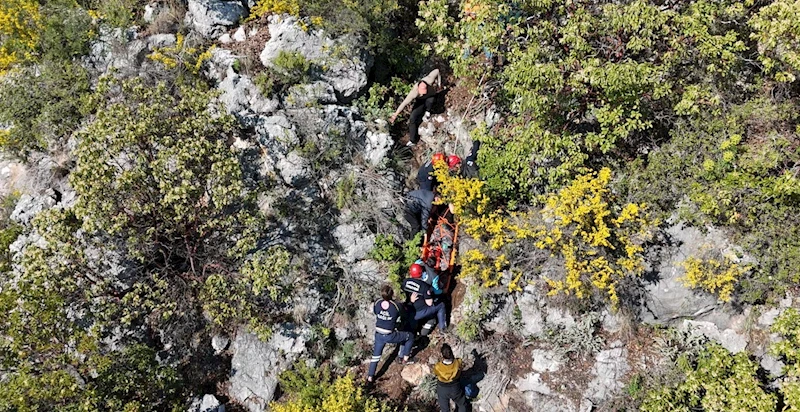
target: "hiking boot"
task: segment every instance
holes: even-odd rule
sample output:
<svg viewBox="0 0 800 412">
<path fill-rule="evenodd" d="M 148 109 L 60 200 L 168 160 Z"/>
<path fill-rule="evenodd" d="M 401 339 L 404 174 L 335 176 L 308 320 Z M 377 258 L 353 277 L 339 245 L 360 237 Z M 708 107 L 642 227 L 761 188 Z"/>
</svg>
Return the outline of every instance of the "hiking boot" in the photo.
<svg viewBox="0 0 800 412">
<path fill-rule="evenodd" d="M 415 364 L 417 362 L 412 358 L 407 359 L 409 360 L 405 360 L 401 358 L 399 363 L 404 366 Z"/>
</svg>

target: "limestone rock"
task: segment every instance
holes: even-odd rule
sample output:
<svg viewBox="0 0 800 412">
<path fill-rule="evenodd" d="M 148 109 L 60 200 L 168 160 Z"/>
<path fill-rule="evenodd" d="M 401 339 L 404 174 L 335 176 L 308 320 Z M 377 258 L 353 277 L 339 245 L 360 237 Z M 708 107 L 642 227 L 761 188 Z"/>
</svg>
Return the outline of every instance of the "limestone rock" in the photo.
<svg viewBox="0 0 800 412">
<path fill-rule="evenodd" d="M 297 18 L 291 17 L 274 15 L 269 18 L 270 39 L 266 44 L 260 56 L 261 61 L 264 66 L 282 70 L 272 62 L 282 52 L 296 52 L 322 69 L 319 78 L 331 85 L 338 95 L 345 100 L 351 99 L 367 85 L 367 75 L 373 63 L 373 59 L 359 43 L 359 38 L 349 36 L 334 40 L 328 37 L 322 31 L 305 31 L 297 23 Z"/>
<path fill-rule="evenodd" d="M 376 132 L 368 131 L 366 135 L 365 158 L 370 165 L 377 167 L 381 165 L 389 152 L 393 144 L 393 141 L 389 133 L 383 132 Z"/>
<path fill-rule="evenodd" d="M 519 390 L 523 392 L 534 392 L 545 395 L 551 395 L 552 391 L 541 379 L 541 375 L 538 373 L 530 373 L 523 378 L 517 381 L 516 385 Z"/>
<path fill-rule="evenodd" d="M 380 266 L 377 261 L 370 259 L 365 259 L 357 262 L 350 267 L 354 277 L 365 284 L 370 284 L 379 285 L 385 280 L 380 270 Z"/>
<path fill-rule="evenodd" d="M 212 0 L 189 0 L 185 23 L 202 36 L 209 39 L 216 38 L 224 32 L 228 27 L 232 27 L 247 15 L 247 10 L 240 1 Z"/>
<path fill-rule="evenodd" d="M 600 351 L 596 356 L 596 360 L 591 372 L 594 376 L 583 396 L 593 401 L 600 401 L 608 399 L 612 396 L 614 392 L 620 389 L 624 386 L 623 380 L 630 369 L 627 359 L 627 349 L 620 347 Z"/>
<path fill-rule="evenodd" d="M 401 372 L 401 376 L 405 381 L 414 386 L 418 386 L 426 375 L 430 374 L 430 368 L 427 364 L 417 363 L 416 364 L 408 365 L 403 368 Z"/>
<path fill-rule="evenodd" d="M 308 181 L 308 175 L 310 171 L 307 160 L 300 155 L 297 151 L 291 151 L 286 157 L 282 157 L 276 164 L 276 168 L 277 168 L 283 181 L 288 185 L 296 187 L 302 186 L 304 184 Z"/>
<path fill-rule="evenodd" d="M 194 402 L 192 402 L 192 406 L 186 412 L 225 412 L 226 409 L 214 395 L 210 394 L 206 394 L 201 398 L 195 398 Z"/>
<path fill-rule="evenodd" d="M 244 27 L 240 26 L 236 31 L 231 37 L 234 41 L 241 42 L 246 40 L 246 35 Z"/>
<path fill-rule="evenodd" d="M 342 249 L 340 257 L 344 262 L 351 263 L 365 259 L 374 246 L 376 236 L 368 232 L 365 226 L 361 223 L 347 223 L 339 225 L 335 228 L 333 233 Z"/>
<path fill-rule="evenodd" d="M 535 336 L 541 334 L 544 330 L 545 325 L 540 304 L 541 298 L 532 286 L 526 286 L 523 294 L 518 300 L 517 304 L 520 311 L 523 330 L 525 334 Z"/>
<path fill-rule="evenodd" d="M 52 189 L 48 189 L 44 194 L 40 195 L 23 194 L 19 199 L 13 211 L 10 216 L 10 219 L 24 225 L 28 225 L 35 215 L 56 205 L 56 194 Z"/>
<path fill-rule="evenodd" d="M 559 370 L 564 363 L 564 360 L 562 355 L 555 351 L 551 351 L 538 349 L 534 349 L 532 352 L 533 363 L 532 364 L 532 369 L 537 372 L 554 372 Z"/>
<path fill-rule="evenodd" d="M 309 107 L 317 105 L 332 104 L 337 102 L 335 91 L 331 85 L 322 81 L 317 81 L 312 83 L 292 86 L 289 90 L 284 100 L 285 107 L 290 108 L 298 108 Z"/>
<path fill-rule="evenodd" d="M 274 113 L 277 109 L 279 105 L 277 101 L 272 99 L 264 98 L 256 86 L 248 76 L 242 76 L 235 73 L 231 69 L 225 78 L 217 87 L 223 92 L 219 99 L 225 106 L 230 113 L 240 119 L 256 115 L 266 115 Z"/>
<path fill-rule="evenodd" d="M 718 342 L 729 351 L 733 353 L 737 353 L 742 351 L 746 348 L 748 341 L 747 337 L 738 333 L 732 329 L 726 329 L 721 331 L 713 322 L 684 320 L 682 327 L 690 331 L 694 334 L 702 335 L 710 339 Z"/>
<path fill-rule="evenodd" d="M 243 329 L 239 330 L 231 346 L 232 357 L 231 362 L 231 374 L 228 384 L 228 394 L 232 400 L 242 405 L 250 412 L 262 412 L 267 410 L 269 402 L 273 400 L 278 381 L 278 375 L 290 365 L 305 349 L 307 330 L 301 330 L 287 325 L 275 331 L 268 342 L 263 342 L 255 335 Z"/>
<path fill-rule="evenodd" d="M 644 322 L 654 324 L 663 324 L 682 319 L 713 320 L 719 327 L 725 327 L 730 320 L 730 316 L 720 310 L 716 299 L 713 295 L 697 292 L 687 287 L 680 280 L 685 271 L 680 264 L 688 257 L 701 255 L 703 248 L 712 247 L 717 250 L 725 251 L 737 248 L 731 244 L 722 231 L 711 227 L 704 233 L 698 229 L 677 224 L 668 228 L 666 232 L 670 245 L 664 248 L 655 260 L 661 261 L 656 270 L 659 278 L 658 282 L 648 285 L 646 301 L 640 316 Z"/>
<path fill-rule="evenodd" d="M 222 335 L 214 335 L 212 339 L 211 343 L 214 350 L 215 354 L 220 354 L 225 351 L 228 347 L 230 343 L 230 339 L 226 336 Z"/>
</svg>

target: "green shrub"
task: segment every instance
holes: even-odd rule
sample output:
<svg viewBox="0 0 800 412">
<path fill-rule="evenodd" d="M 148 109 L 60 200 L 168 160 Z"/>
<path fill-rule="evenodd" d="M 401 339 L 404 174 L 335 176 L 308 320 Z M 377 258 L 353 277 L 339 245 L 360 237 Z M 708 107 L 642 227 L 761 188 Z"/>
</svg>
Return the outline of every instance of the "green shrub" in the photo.
<svg viewBox="0 0 800 412">
<path fill-rule="evenodd" d="M 766 391 L 764 383 L 760 381 L 757 374 L 758 364 L 750 359 L 747 352 L 732 354 L 718 344 L 712 342 L 694 359 L 688 359 L 685 355 L 679 358 L 678 365 L 686 377 L 674 385 L 653 388 L 647 393 L 640 409 L 645 412 L 666 411 L 682 411 L 701 410 L 710 412 L 741 411 L 776 412 L 776 396 Z"/>
<path fill-rule="evenodd" d="M 0 98 L 5 102 L 0 109 L 0 123 L 11 125 L 10 129 L 4 133 L 0 133 L 0 147 L 20 158 L 25 159 L 30 152 L 46 150 L 53 146 L 63 145 L 70 136 L 78 127 L 87 110 L 84 100 L 90 89 L 88 73 L 78 64 L 53 61 L 44 63 L 37 68 L 25 68 L 7 76 L 0 83 Z"/>
</svg>

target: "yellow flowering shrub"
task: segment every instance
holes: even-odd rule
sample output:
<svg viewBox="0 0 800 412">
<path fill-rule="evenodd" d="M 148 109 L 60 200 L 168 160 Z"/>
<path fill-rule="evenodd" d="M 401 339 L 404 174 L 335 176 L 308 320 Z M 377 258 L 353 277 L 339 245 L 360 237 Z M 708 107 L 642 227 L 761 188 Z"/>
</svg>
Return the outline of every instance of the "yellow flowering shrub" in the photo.
<svg viewBox="0 0 800 412">
<path fill-rule="evenodd" d="M 274 14 L 289 14 L 293 16 L 299 16 L 300 10 L 300 3 L 296 0 L 259 0 L 255 6 L 250 10 L 250 14 L 245 21 L 247 22 L 256 20 L 265 15 Z"/>
<path fill-rule="evenodd" d="M 270 408 L 273 412 L 387 412 L 391 410 L 386 406 L 380 404 L 377 399 L 364 394 L 362 387 L 356 385 L 353 375 L 348 375 L 337 378 L 331 383 L 325 382 L 308 382 L 322 387 L 314 388 L 314 392 L 319 391 L 319 396 L 298 396 L 287 402 L 279 403 L 275 402 L 271 403 Z"/>
<path fill-rule="evenodd" d="M 722 261 L 715 259 L 701 259 L 694 257 L 690 257 L 681 264 L 687 272 L 680 279 L 685 286 L 702 289 L 718 296 L 719 300 L 725 302 L 729 302 L 736 283 L 749 269 L 746 265 L 744 267 L 732 262 L 726 257 Z"/>
<path fill-rule="evenodd" d="M 150 54 L 147 57 L 152 60 L 162 63 L 167 69 L 184 68 L 189 70 L 194 74 L 198 74 L 204 62 L 210 59 L 215 46 L 213 45 L 204 52 L 200 52 L 197 48 L 186 45 L 185 40 L 185 36 L 179 33 L 176 37 L 176 45 L 157 48 Z"/>
<path fill-rule="evenodd" d="M 564 258 L 565 270 L 565 279 L 545 279 L 551 288 L 550 295 L 561 293 L 572 294 L 581 299 L 591 296 L 596 292 L 601 292 L 615 307 L 619 302 L 617 286 L 626 276 L 639 276 L 644 270 L 643 248 L 641 244 L 652 236 L 651 230 L 655 222 L 650 222 L 644 212 L 645 204 L 626 204 L 618 211 L 612 206 L 613 197 L 608 187 L 612 173 L 607 167 L 597 172 L 578 177 L 572 183 L 555 194 L 550 195 L 542 212 L 545 224 L 544 234 L 537 239 L 536 246 Z"/>
<path fill-rule="evenodd" d="M 14 64 L 31 58 L 33 54 L 38 41 L 42 18 L 40 12 L 38 2 L 27 0 L 1 0 L 0 5 L 0 75 L 11 68 Z"/>
<path fill-rule="evenodd" d="M 499 285 L 503 275 L 503 270 L 508 266 L 509 262 L 505 254 L 501 254 L 495 258 L 488 256 L 477 249 L 471 249 L 462 256 L 462 262 L 461 275 L 467 277 L 471 277 L 479 280 L 484 287 L 493 287 Z"/>
</svg>

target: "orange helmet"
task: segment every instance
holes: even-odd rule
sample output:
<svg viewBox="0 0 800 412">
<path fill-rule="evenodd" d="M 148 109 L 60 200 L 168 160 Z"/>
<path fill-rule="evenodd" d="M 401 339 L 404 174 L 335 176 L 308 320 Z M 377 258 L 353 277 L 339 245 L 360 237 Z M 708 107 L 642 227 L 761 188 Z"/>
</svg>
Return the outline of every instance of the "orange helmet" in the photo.
<svg viewBox="0 0 800 412">
<path fill-rule="evenodd" d="M 422 266 L 416 263 L 412 264 L 409 270 L 410 277 L 416 279 L 417 279 L 421 278 L 423 270 Z"/>
<path fill-rule="evenodd" d="M 440 161 L 445 161 L 445 156 L 444 154 L 439 152 L 440 153 L 437 153 L 433 154 L 432 159 L 432 164 L 436 165 L 435 164 Z"/>
<path fill-rule="evenodd" d="M 457 166 L 461 163 L 461 158 L 454 154 L 448 157 L 447 160 L 448 167 L 452 169 L 453 168 Z"/>
</svg>

